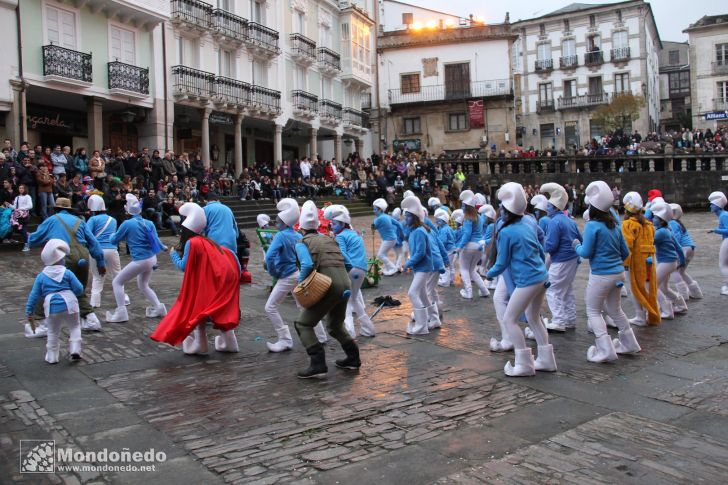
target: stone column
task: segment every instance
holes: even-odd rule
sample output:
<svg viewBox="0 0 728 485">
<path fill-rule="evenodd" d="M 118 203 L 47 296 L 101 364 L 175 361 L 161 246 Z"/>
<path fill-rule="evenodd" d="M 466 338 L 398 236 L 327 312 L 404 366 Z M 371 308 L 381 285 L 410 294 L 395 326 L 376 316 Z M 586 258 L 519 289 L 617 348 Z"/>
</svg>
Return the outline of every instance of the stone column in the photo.
<svg viewBox="0 0 728 485">
<path fill-rule="evenodd" d="M 234 152 L 235 174 L 236 178 L 239 177 L 243 170 L 242 136 L 242 128 L 243 114 L 237 114 L 235 120 L 234 145 Z"/>
<path fill-rule="evenodd" d="M 100 98 L 92 97 L 86 97 L 87 109 L 88 141 L 89 149 L 89 153 L 96 149 L 101 150 L 103 147 L 103 128 L 102 115 L 103 117 L 102 101 Z"/>
<path fill-rule="evenodd" d="M 616 162 L 615 160 L 611 160 L 610 162 L 609 169 L 612 173 L 616 171 Z"/>
<path fill-rule="evenodd" d="M 309 157 L 313 160 L 317 157 L 317 140 L 318 130 L 314 128 L 311 128 L 309 134 L 310 134 L 309 149 Z"/>
<path fill-rule="evenodd" d="M 282 162 L 282 133 L 283 125 L 275 124 L 274 129 L 274 158 L 273 162 L 275 167 L 281 166 Z"/>
<path fill-rule="evenodd" d="M 9 125 L 8 136 L 17 147 L 23 141 L 27 140 L 27 120 L 26 97 L 26 84 L 21 81 L 10 80 L 12 91 L 12 105 L 8 121 Z"/>
<path fill-rule="evenodd" d="M 655 170 L 655 163 L 654 159 L 650 159 L 648 162 L 648 171 L 650 172 L 654 172 Z"/>
<path fill-rule="evenodd" d="M 342 156 L 342 135 L 336 134 L 334 139 L 335 145 L 334 150 L 335 148 L 335 157 L 338 163 L 341 163 L 343 159 Z"/>
<path fill-rule="evenodd" d="M 686 159 L 682 159 L 681 162 L 681 171 L 684 172 L 688 171 L 688 160 Z"/>
<path fill-rule="evenodd" d="M 717 162 L 715 158 L 711 158 L 710 163 L 710 171 L 716 171 L 717 169 Z"/>
<path fill-rule="evenodd" d="M 211 163 L 210 152 L 210 141 L 209 118 L 211 112 L 211 108 L 205 108 L 202 110 L 201 133 L 201 144 L 202 158 L 205 168 L 209 169 Z"/>
<path fill-rule="evenodd" d="M 671 157 L 665 157 L 664 160 L 664 171 L 667 171 L 672 172 L 673 170 L 673 158 Z"/>
<path fill-rule="evenodd" d="M 360 158 L 364 159 L 365 156 L 363 151 L 364 149 L 364 140 L 361 138 L 357 138 L 356 141 L 356 150 L 359 155 Z"/>
<path fill-rule="evenodd" d="M 695 161 L 695 171 L 702 171 L 702 164 L 703 160 L 700 158 L 696 158 Z"/>
</svg>

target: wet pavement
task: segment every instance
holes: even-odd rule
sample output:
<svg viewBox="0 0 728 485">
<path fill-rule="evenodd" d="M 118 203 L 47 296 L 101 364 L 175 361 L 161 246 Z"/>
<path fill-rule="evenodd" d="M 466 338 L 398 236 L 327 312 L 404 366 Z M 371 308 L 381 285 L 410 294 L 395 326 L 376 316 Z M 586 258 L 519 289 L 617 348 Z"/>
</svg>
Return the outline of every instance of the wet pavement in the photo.
<svg viewBox="0 0 728 485">
<path fill-rule="evenodd" d="M 242 321 L 237 332 L 240 354 L 215 353 L 210 332 L 210 355 L 194 358 L 148 339 L 158 321 L 144 317 L 144 302 L 136 286 L 127 287 L 132 300 L 130 323 L 105 325 L 101 333 L 84 333 L 83 361 L 49 366 L 43 360 L 45 339 L 25 339 L 22 334 L 22 309 L 34 277 L 41 268 L 38 249 L 28 254 L 2 253 L 4 283 L 0 289 L 0 475 L 3 483 L 256 483 L 510 483 L 574 482 L 585 483 L 722 483 L 728 467 L 728 324 L 728 297 L 719 295 L 720 277 L 716 262 L 720 238 L 705 233 L 716 224 L 712 214 L 686 214 L 684 221 L 699 245 L 689 271 L 701 284 L 706 298 L 690 302 L 689 314 L 655 327 L 634 329 L 644 351 L 607 365 L 586 362 L 586 350 L 593 340 L 586 330 L 583 297 L 589 265 L 581 264 L 577 278 L 578 328 L 563 334 L 550 334 L 560 371 L 527 378 L 506 378 L 501 370 L 513 354 L 491 354 L 487 343 L 498 329 L 491 299 L 461 300 L 455 287 L 439 290 L 447 308 L 442 329 L 411 339 L 404 332 L 411 308 L 405 295 L 411 278 L 406 274 L 384 279 L 378 288 L 364 290 L 370 313 L 374 297 L 388 294 L 402 301 L 402 307 L 383 309 L 375 319 L 377 338 L 360 340 L 363 368 L 357 373 L 336 369 L 332 360 L 343 355 L 336 342 L 326 344 L 329 372 L 325 379 L 301 382 L 294 375 L 308 360 L 296 337 L 293 352 L 269 354 L 264 343 L 274 335 L 263 309 L 271 279 L 262 272 L 260 247 L 251 249 L 254 284 L 242 288 Z M 49 440 L 78 451 L 119 450 L 143 451 L 152 448 L 166 454 L 153 471 L 59 470 L 51 474 L 20 474 L 20 440 Z M 163 302 L 173 304 L 182 279 L 163 253 L 151 284 Z M 284 318 L 290 323 L 297 312 L 290 298 L 284 305 Z M 356 218 L 355 227 L 368 229 L 372 218 Z M 102 310 L 113 306 L 109 281 Z M 632 315 L 631 303 L 623 299 L 628 316 Z M 365 237 L 371 253 L 371 235 Z"/>
</svg>

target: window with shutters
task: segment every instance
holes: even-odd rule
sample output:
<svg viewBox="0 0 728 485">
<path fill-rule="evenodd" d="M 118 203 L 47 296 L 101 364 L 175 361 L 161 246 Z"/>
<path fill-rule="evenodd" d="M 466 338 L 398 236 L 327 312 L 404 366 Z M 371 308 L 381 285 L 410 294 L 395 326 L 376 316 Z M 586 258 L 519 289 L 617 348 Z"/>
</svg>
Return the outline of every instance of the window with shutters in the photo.
<svg viewBox="0 0 728 485">
<path fill-rule="evenodd" d="M 680 54 L 679 50 L 673 50 L 669 51 L 669 64 L 672 65 L 678 65 L 680 62 Z"/>
<path fill-rule="evenodd" d="M 232 52 L 221 48 L 218 52 L 218 75 L 226 77 L 233 77 L 232 73 L 233 57 Z"/>
<path fill-rule="evenodd" d="M 629 73 L 616 73 L 615 76 L 615 93 L 624 93 L 630 91 L 629 80 Z"/>
<path fill-rule="evenodd" d="M 721 81 L 717 83 L 717 88 L 718 100 L 722 103 L 727 103 L 728 101 L 728 81 Z"/>
<path fill-rule="evenodd" d="M 539 100 L 542 105 L 548 105 L 553 104 L 553 98 L 552 83 L 543 83 L 539 85 Z"/>
<path fill-rule="evenodd" d="M 400 80 L 400 85 L 401 93 L 404 94 L 419 93 L 421 88 L 420 87 L 420 73 L 411 73 L 409 74 L 402 74 Z"/>
<path fill-rule="evenodd" d="M 596 76 L 594 77 L 589 77 L 589 88 L 588 95 L 601 95 L 603 92 L 602 76 Z"/>
<path fill-rule="evenodd" d="M 265 26 L 265 7 L 263 3 L 264 0 L 250 0 L 250 20 Z"/>
<path fill-rule="evenodd" d="M 566 98 L 572 98 L 576 96 L 576 80 L 571 79 L 569 80 L 565 80 L 563 84 L 563 92 L 564 90 L 563 97 Z"/>
<path fill-rule="evenodd" d="M 625 48 L 629 46 L 628 41 L 628 32 L 625 30 L 621 30 L 613 33 L 612 41 L 614 49 L 621 49 Z"/>
<path fill-rule="evenodd" d="M 135 32 L 113 25 L 111 25 L 109 29 L 110 35 L 110 45 L 111 51 L 110 56 L 113 61 L 118 61 L 136 66 Z"/>
<path fill-rule="evenodd" d="M 421 134 L 420 118 L 416 117 L 417 118 L 403 118 L 404 135 Z"/>
<path fill-rule="evenodd" d="M 716 64 L 720 66 L 724 66 L 728 65 L 728 43 L 722 44 L 716 44 Z"/>
<path fill-rule="evenodd" d="M 576 43 L 575 39 L 567 39 L 562 42 L 562 57 L 570 57 L 576 55 Z"/>
<path fill-rule="evenodd" d="M 268 87 L 267 70 L 266 64 L 264 61 L 254 60 L 252 63 L 252 83 L 257 86 Z"/>
<path fill-rule="evenodd" d="M 470 97 L 470 76 L 469 63 L 459 63 L 457 64 L 449 64 L 445 65 L 445 90 L 446 98 L 463 98 Z"/>
<path fill-rule="evenodd" d="M 448 116 L 448 131 L 462 131 L 467 130 L 467 118 L 465 112 L 459 113 L 450 113 Z"/>
<path fill-rule="evenodd" d="M 78 47 L 76 27 L 76 16 L 74 12 L 48 5 L 46 7 L 46 34 L 48 43 L 76 51 Z"/>
</svg>

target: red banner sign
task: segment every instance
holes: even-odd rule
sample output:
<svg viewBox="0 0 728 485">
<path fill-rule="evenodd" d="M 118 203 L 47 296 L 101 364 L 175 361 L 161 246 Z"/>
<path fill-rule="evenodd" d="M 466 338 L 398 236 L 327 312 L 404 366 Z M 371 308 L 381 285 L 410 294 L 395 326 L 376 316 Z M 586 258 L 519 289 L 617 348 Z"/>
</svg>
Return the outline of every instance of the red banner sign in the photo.
<svg viewBox="0 0 728 485">
<path fill-rule="evenodd" d="M 484 104 L 483 100 L 474 100 L 472 101 L 468 101 L 469 121 L 469 126 L 471 129 L 476 128 L 484 128 Z"/>
</svg>

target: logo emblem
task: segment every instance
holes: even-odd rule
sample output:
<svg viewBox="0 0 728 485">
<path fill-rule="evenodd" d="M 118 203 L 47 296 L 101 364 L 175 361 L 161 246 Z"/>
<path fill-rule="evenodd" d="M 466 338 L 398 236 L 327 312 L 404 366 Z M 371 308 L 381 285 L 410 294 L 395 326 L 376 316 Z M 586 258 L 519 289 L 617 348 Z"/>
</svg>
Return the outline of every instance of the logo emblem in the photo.
<svg viewBox="0 0 728 485">
<path fill-rule="evenodd" d="M 20 440 L 20 473 L 55 473 L 55 440 Z"/>
</svg>

